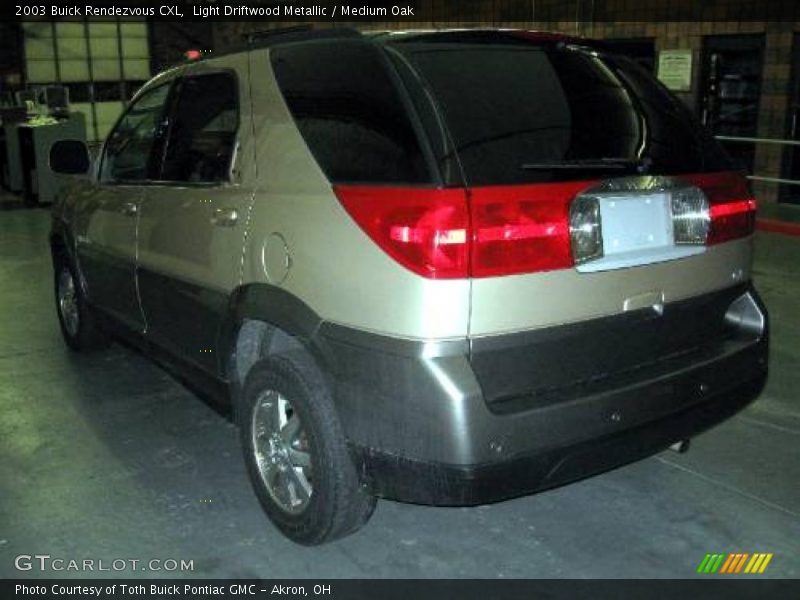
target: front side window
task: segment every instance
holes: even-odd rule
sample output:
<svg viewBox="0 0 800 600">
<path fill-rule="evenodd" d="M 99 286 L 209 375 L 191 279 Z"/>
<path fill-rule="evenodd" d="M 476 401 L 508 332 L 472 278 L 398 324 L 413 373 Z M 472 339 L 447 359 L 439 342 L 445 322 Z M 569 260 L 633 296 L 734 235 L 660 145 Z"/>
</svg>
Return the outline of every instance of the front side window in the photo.
<svg viewBox="0 0 800 600">
<path fill-rule="evenodd" d="M 170 126 L 162 171 L 160 179 L 166 181 L 202 183 L 217 183 L 227 180 L 234 152 L 239 119 L 236 78 L 228 73 L 215 73 L 189 77 L 181 81 L 172 121 Z"/>
<path fill-rule="evenodd" d="M 122 182 L 134 182 L 155 178 L 157 165 L 155 158 L 157 143 L 163 132 L 165 105 L 169 94 L 170 84 L 165 84 L 144 92 L 129 108 L 110 135 L 107 142 L 101 170 L 101 179 L 105 181 Z"/>
</svg>

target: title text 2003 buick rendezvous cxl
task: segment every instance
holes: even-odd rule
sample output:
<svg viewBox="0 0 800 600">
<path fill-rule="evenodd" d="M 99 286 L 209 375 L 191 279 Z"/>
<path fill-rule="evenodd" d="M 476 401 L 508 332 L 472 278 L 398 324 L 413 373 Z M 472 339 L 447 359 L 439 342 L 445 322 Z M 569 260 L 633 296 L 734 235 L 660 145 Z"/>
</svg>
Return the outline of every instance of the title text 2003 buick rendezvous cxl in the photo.
<svg viewBox="0 0 800 600">
<path fill-rule="evenodd" d="M 110 333 L 132 340 L 213 396 L 232 403 L 254 489 L 275 526 L 296 542 L 315 545 L 351 533 L 370 517 L 378 496 L 434 505 L 468 505 L 506 499 L 577 479 L 651 454 L 720 422 L 758 395 L 767 373 L 767 314 L 750 281 L 755 204 L 744 179 L 686 108 L 638 65 L 585 40 L 521 31 L 453 31 L 363 35 L 349 30 L 274 33 L 243 51 L 175 68 L 152 79 L 133 99 L 90 168 L 83 145 L 67 141 L 53 147 L 50 165 L 57 171 L 84 174 L 54 208 L 52 243 L 58 313 L 66 343 L 80 351 L 104 346 Z"/>
</svg>

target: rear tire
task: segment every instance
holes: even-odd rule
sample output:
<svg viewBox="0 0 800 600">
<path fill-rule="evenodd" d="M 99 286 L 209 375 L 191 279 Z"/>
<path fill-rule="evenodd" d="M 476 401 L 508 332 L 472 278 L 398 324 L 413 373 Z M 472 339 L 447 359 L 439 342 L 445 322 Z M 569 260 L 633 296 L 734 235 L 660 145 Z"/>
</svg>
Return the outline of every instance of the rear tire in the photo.
<svg viewBox="0 0 800 600">
<path fill-rule="evenodd" d="M 377 500 L 362 487 L 348 450 L 327 382 L 311 358 L 302 351 L 293 351 L 260 360 L 250 369 L 241 394 L 241 406 L 237 413 L 245 462 L 256 494 L 269 518 L 286 537 L 301 545 L 316 545 L 332 541 L 355 532 L 371 517 Z"/>
<path fill-rule="evenodd" d="M 63 339 L 72 350 L 80 352 L 89 352 L 107 348 L 110 343 L 110 339 L 102 330 L 86 301 L 74 268 L 65 258 L 58 258 L 55 263 L 54 281 L 56 308 Z"/>
</svg>

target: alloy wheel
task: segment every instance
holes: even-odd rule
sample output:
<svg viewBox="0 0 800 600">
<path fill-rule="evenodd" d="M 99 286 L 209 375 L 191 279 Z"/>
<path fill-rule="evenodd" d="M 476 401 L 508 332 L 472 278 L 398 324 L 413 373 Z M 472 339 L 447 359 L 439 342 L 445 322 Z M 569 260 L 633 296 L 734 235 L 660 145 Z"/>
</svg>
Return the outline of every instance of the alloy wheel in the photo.
<svg viewBox="0 0 800 600">
<path fill-rule="evenodd" d="M 58 308 L 65 328 L 70 336 L 75 337 L 79 331 L 80 323 L 80 314 L 76 287 L 74 279 L 70 270 L 63 266 L 59 274 L 57 291 L 58 297 Z"/>
<path fill-rule="evenodd" d="M 290 514 L 300 514 L 307 506 L 313 493 L 311 455 L 310 445 L 299 415 L 290 402 L 276 390 L 267 390 L 259 396 L 253 413 L 251 433 L 256 462 L 262 480 L 269 494 L 282 510 Z"/>
</svg>

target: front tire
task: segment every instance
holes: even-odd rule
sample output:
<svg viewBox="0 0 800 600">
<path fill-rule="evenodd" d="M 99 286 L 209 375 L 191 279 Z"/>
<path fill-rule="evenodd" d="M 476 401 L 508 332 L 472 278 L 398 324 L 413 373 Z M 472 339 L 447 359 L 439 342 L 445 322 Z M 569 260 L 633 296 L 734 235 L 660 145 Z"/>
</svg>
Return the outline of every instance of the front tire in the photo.
<svg viewBox="0 0 800 600">
<path fill-rule="evenodd" d="M 61 331 L 65 342 L 72 350 L 80 352 L 89 352 L 105 348 L 110 344 L 110 339 L 101 329 L 85 298 L 80 286 L 74 269 L 67 260 L 60 258 L 55 262 L 55 293 L 56 307 Z"/>
<path fill-rule="evenodd" d="M 238 419 L 245 461 L 254 490 L 269 518 L 285 536 L 297 543 L 305 545 L 317 545 L 338 539 L 356 531 L 368 520 L 375 508 L 376 500 L 362 487 L 351 459 L 327 383 L 311 358 L 300 350 L 259 360 L 248 373 L 242 392 Z"/>
</svg>

